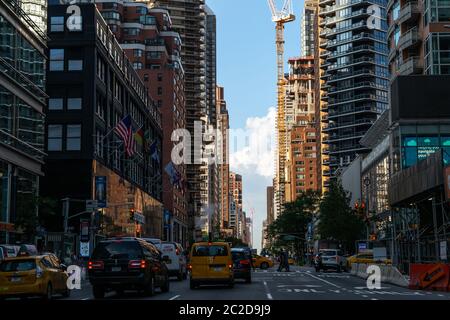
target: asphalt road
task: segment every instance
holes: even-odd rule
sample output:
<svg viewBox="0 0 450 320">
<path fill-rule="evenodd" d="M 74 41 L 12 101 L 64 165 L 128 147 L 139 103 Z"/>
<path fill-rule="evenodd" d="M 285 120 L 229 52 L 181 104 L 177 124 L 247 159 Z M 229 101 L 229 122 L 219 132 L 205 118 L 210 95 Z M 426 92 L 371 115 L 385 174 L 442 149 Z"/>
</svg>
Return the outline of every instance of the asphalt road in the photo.
<svg viewBox="0 0 450 320">
<path fill-rule="evenodd" d="M 234 288 L 219 286 L 207 286 L 194 290 L 189 289 L 189 280 L 180 281 L 172 280 L 169 293 L 160 293 L 158 289 L 156 295 L 152 297 L 147 297 L 131 291 L 119 296 L 114 292 L 107 293 L 106 299 L 170 300 L 303 300 L 427 300 L 450 300 L 450 293 L 443 292 L 412 290 L 389 284 L 381 284 L 382 288 L 378 290 L 371 290 L 367 289 L 365 280 L 354 276 L 348 273 L 322 272 L 316 273 L 313 268 L 300 267 L 293 267 L 290 272 L 276 272 L 275 267 L 268 270 L 256 270 L 253 275 L 253 280 L 251 284 L 246 284 L 238 279 Z M 73 290 L 70 299 L 75 300 L 89 300 L 93 299 L 91 286 L 87 282 L 83 282 L 81 290 Z"/>
</svg>

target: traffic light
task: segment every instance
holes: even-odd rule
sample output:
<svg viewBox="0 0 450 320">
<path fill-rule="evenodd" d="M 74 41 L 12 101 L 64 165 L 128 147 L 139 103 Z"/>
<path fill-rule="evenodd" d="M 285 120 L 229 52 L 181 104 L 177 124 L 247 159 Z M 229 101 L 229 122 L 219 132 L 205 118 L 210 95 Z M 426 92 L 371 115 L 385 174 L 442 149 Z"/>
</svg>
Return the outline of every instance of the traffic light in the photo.
<svg viewBox="0 0 450 320">
<path fill-rule="evenodd" d="M 130 208 L 129 215 L 129 219 L 130 221 L 134 221 L 134 216 L 135 210 L 133 207 L 131 210 Z"/>
</svg>

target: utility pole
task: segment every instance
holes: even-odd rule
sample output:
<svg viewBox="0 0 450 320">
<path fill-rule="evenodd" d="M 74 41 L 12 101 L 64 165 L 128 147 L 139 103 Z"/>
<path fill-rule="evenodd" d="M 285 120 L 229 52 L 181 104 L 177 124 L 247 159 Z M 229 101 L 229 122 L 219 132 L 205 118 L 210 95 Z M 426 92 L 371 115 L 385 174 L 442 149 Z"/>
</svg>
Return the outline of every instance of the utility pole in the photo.
<svg viewBox="0 0 450 320">
<path fill-rule="evenodd" d="M 440 260 L 440 248 L 437 223 L 436 203 L 436 198 L 435 194 L 433 194 L 432 199 L 432 204 L 433 222 L 434 232 L 435 246 L 436 262 L 439 262 Z"/>
</svg>

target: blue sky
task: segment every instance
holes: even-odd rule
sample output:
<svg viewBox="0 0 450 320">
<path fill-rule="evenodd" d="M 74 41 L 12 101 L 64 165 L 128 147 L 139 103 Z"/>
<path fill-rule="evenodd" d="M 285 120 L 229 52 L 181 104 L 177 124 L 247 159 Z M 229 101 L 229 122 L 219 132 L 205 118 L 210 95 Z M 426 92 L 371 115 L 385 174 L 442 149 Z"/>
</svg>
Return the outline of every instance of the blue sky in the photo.
<svg viewBox="0 0 450 320">
<path fill-rule="evenodd" d="M 276 107 L 276 69 L 275 26 L 271 19 L 270 11 L 266 0 L 207 0 L 207 3 L 216 14 L 217 22 L 217 79 L 219 85 L 225 87 L 225 96 L 230 116 L 230 129 L 245 129 L 262 134 L 257 127 L 272 124 L 274 112 L 269 112 L 269 107 Z M 243 191 L 244 209 L 248 214 L 253 208 L 254 212 L 253 242 L 255 247 L 259 249 L 261 245 L 261 236 L 262 222 L 266 216 L 266 186 L 270 185 L 272 180 L 273 167 L 268 169 L 266 164 L 257 171 L 252 163 L 251 151 L 246 153 L 236 153 L 231 162 L 231 169 L 243 175 Z M 293 0 L 293 5 L 297 20 L 286 25 L 285 34 L 285 62 L 290 57 L 300 55 L 300 21 L 303 4 L 303 0 Z M 263 170 L 267 174 L 260 174 Z M 279 7 L 282 1 L 278 0 Z"/>
</svg>

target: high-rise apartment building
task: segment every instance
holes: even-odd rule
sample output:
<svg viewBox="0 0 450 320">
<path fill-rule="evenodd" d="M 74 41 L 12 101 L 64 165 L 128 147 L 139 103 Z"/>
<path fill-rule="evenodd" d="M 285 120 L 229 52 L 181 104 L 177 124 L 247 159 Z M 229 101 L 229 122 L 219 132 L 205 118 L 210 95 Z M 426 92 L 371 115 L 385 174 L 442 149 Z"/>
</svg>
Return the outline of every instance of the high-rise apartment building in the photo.
<svg viewBox="0 0 450 320">
<path fill-rule="evenodd" d="M 232 231 L 230 228 L 230 213 L 229 190 L 229 120 L 229 116 L 225 99 L 223 87 L 217 86 L 216 91 L 217 121 L 217 128 L 219 136 L 218 139 L 218 156 L 219 163 L 218 167 L 219 173 L 219 192 L 220 214 L 220 222 L 221 234 L 232 235 Z"/>
<path fill-rule="evenodd" d="M 46 82 L 45 72 L 46 58 L 46 35 L 42 31 L 24 11 L 16 0 L 0 1 L 0 64 L 2 72 L 0 74 L 0 243 L 35 242 L 30 236 L 36 230 L 24 230 L 15 223 L 28 219 L 32 215 L 37 215 L 36 201 L 39 194 L 40 184 L 43 174 L 44 154 L 44 119 L 46 100 L 45 88 Z"/>
<path fill-rule="evenodd" d="M 302 15 L 301 24 L 301 56 L 314 56 L 314 53 L 318 44 L 318 33 L 316 28 L 317 24 L 317 18 L 318 4 L 319 0 L 306 0 L 304 3 L 304 7 Z"/>
<path fill-rule="evenodd" d="M 275 220 L 274 213 L 274 187 L 272 186 L 268 186 L 266 189 L 266 214 L 266 220 L 268 225 L 269 225 Z"/>
<path fill-rule="evenodd" d="M 175 144 L 171 139 L 172 131 L 186 127 L 186 115 L 184 85 L 184 70 L 180 58 L 180 54 L 182 46 L 179 34 L 173 30 L 171 19 L 167 10 L 153 6 L 146 2 L 104 0 L 96 5 L 115 36 L 161 112 L 163 129 L 162 164 L 163 169 L 162 178 L 163 201 L 165 213 L 169 218 L 165 225 L 164 239 L 168 241 L 174 241 L 186 244 L 188 220 L 187 215 L 187 202 L 186 197 L 187 191 L 183 183 L 186 179 L 186 164 L 173 165 L 171 154 Z"/>
<path fill-rule="evenodd" d="M 241 223 L 243 210 L 242 193 L 242 176 L 239 174 L 230 171 L 229 176 L 229 187 L 230 197 L 232 205 L 230 212 L 230 223 L 229 227 L 233 229 L 234 236 L 238 236 L 239 234 Z"/>
<path fill-rule="evenodd" d="M 285 199 L 287 203 L 295 200 L 300 192 L 310 189 L 317 190 L 318 186 L 318 178 L 317 169 L 318 163 L 316 139 L 315 112 L 315 94 L 314 59 L 311 55 L 310 57 L 290 58 L 289 63 L 290 69 L 289 73 L 286 77 L 285 96 L 285 107 L 288 149 L 286 163 L 286 178 Z"/>
<path fill-rule="evenodd" d="M 47 0 L 13 0 L 20 4 L 20 5 L 24 11 L 37 27 L 45 33 L 47 29 Z"/>
<path fill-rule="evenodd" d="M 206 31 L 205 0 L 159 0 L 154 2 L 161 8 L 166 8 L 169 12 L 173 25 L 174 30 L 180 34 L 182 42 L 181 59 L 185 74 L 186 120 L 186 127 L 191 134 L 192 138 L 191 144 L 192 150 L 191 154 L 193 158 L 197 160 L 201 159 L 201 147 L 194 147 L 203 145 L 203 140 L 194 141 L 194 122 L 200 122 L 203 126 L 207 125 L 206 80 Z M 205 159 L 187 165 L 188 205 L 188 212 L 190 219 L 190 232 L 195 239 L 199 240 L 205 236 L 201 231 L 208 218 L 208 166 Z"/>
<path fill-rule="evenodd" d="M 431 75 L 450 74 L 450 59 L 447 52 L 450 50 L 450 30 L 449 25 L 450 9 L 443 1 L 400 1 L 390 0 L 387 5 L 387 14 L 389 26 L 388 30 L 389 58 L 391 76 L 394 78 L 399 75 L 424 74 Z"/>
<path fill-rule="evenodd" d="M 387 43 L 386 0 L 321 0 L 319 13 L 321 73 L 321 109 L 325 112 L 321 120 L 325 123 L 321 129 L 326 135 L 321 142 L 327 145 L 322 148 L 323 160 L 329 166 L 329 170 L 324 170 L 322 175 L 333 178 L 337 170 L 349 164 L 358 154 L 369 150 L 358 142 L 381 113 L 388 107 L 388 93 L 389 73 L 387 65 L 388 52 Z"/>
</svg>

